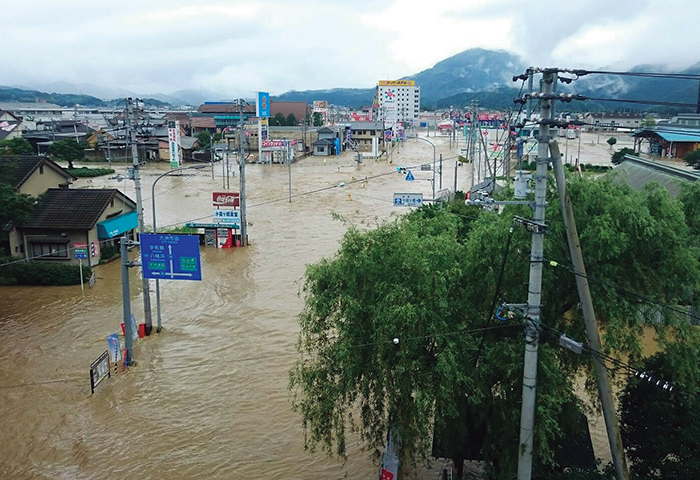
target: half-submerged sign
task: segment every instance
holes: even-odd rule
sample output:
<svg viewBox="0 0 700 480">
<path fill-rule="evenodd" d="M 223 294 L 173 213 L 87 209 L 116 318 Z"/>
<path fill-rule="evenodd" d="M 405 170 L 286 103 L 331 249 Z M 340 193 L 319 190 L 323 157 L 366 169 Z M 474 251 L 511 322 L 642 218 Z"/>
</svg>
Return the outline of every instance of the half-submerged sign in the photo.
<svg viewBox="0 0 700 480">
<path fill-rule="evenodd" d="M 94 394 L 95 389 L 102 380 L 111 376 L 110 372 L 109 353 L 110 352 L 106 351 L 91 364 L 90 373 L 91 394 Z"/>
<path fill-rule="evenodd" d="M 199 240 L 199 236 L 183 235 L 155 234 L 142 234 L 140 238 L 141 255 L 143 275 L 144 278 L 173 280 L 202 280 L 201 271 Z"/>
</svg>

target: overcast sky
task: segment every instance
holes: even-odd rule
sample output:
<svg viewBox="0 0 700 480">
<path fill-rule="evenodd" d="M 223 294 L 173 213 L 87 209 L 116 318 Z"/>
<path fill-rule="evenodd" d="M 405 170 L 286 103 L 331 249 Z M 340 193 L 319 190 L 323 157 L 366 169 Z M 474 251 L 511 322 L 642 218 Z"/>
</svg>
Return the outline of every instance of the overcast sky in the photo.
<svg viewBox="0 0 700 480">
<path fill-rule="evenodd" d="M 24 0 L 5 3 L 1 11 L 4 46 L 0 51 L 0 85 L 36 85 L 62 81 L 128 89 L 140 94 L 173 92 L 183 89 L 203 89 L 231 96 L 248 96 L 258 89 L 276 94 L 291 90 L 343 87 L 370 87 L 379 79 L 399 78 L 426 69 L 445 58 L 472 47 L 509 50 L 521 56 L 528 64 L 539 66 L 598 67 L 606 65 L 667 64 L 677 69 L 700 61 L 700 37 L 693 25 L 700 16 L 700 2 L 694 0 L 589 0 L 582 1 L 464 0 L 413 1 L 325 0 L 264 1 L 208 0 L 196 3 L 191 0 L 96 2 L 92 0 Z"/>
</svg>

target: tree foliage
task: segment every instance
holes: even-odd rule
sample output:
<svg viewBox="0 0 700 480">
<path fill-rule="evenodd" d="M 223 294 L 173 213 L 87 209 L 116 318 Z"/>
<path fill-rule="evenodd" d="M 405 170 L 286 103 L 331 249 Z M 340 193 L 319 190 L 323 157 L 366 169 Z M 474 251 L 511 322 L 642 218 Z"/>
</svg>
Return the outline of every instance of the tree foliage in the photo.
<svg viewBox="0 0 700 480">
<path fill-rule="evenodd" d="M 617 139 L 615 137 L 611 137 L 606 141 L 611 147 L 613 146 L 617 143 Z"/>
<path fill-rule="evenodd" d="M 684 159 L 687 165 L 691 166 L 696 169 L 700 169 L 700 150 L 695 150 L 685 154 Z"/>
<path fill-rule="evenodd" d="M 388 425 L 394 425 L 402 439 L 400 454 L 405 461 L 420 461 L 428 456 L 434 425 L 454 425 L 470 433 L 464 419 L 487 426 L 482 454 L 492 478 L 513 478 L 518 451 L 519 405 L 521 395 L 523 339 L 517 326 L 488 333 L 475 368 L 480 333 L 464 333 L 486 324 L 513 215 L 530 216 L 527 207 L 507 207 L 501 215 L 456 203 L 443 208 L 427 207 L 370 231 L 348 230 L 336 255 L 307 268 L 305 289 L 306 303 L 300 318 L 300 359 L 289 375 L 295 407 L 301 414 L 309 448 L 322 447 L 330 453 L 345 455 L 347 430 L 355 430 L 375 458 L 382 449 Z M 657 184 L 638 192 L 607 180 L 571 178 L 569 187 L 589 276 L 608 280 L 638 294 L 672 304 L 693 303 L 700 272 L 682 205 Z M 552 464 L 554 449 L 569 421 L 563 405 L 576 401 L 571 380 L 578 374 L 586 374 L 588 388 L 597 398 L 589 357 L 575 355 L 545 342 L 540 349 L 535 446 L 537 462 Z M 634 363 L 641 358 L 641 341 L 648 304 L 600 283 L 590 282 L 606 353 L 623 355 Z M 542 319 L 546 324 L 579 340 L 587 339 L 573 274 L 562 268 L 548 267 L 544 271 Z M 527 299 L 530 236 L 525 230 L 515 230 L 499 299 L 514 304 Z M 571 265 L 556 190 L 549 185 L 545 256 L 564 265 Z M 673 344 L 678 335 L 697 341 L 685 320 L 665 311 L 666 324 L 655 324 L 663 348 Z"/>
<path fill-rule="evenodd" d="M 323 126 L 323 117 L 321 113 L 319 112 L 314 112 L 313 115 L 313 126 Z"/>
<path fill-rule="evenodd" d="M 31 145 L 25 138 L 19 137 L 15 138 L 0 140 L 0 155 L 29 155 L 33 154 L 33 150 Z"/>
<path fill-rule="evenodd" d="M 287 125 L 287 121 L 283 114 L 278 112 L 272 117 L 270 117 L 269 121 L 269 125 L 272 126 L 285 126 Z"/>
<path fill-rule="evenodd" d="M 635 378 L 629 382 L 622 397 L 621 412 L 621 430 L 627 454 L 631 461 L 633 474 L 640 480 L 666 479 L 681 480 L 692 480 L 700 478 L 700 457 L 696 454 L 700 448 L 700 397 L 693 394 L 700 384 L 700 379 L 697 374 L 697 365 L 700 361 L 700 351 L 697 346 L 685 344 L 671 348 L 668 354 L 658 354 L 646 360 L 643 365 L 644 371 L 670 382 L 690 388 L 688 393 L 678 390 L 670 393 L 660 388 Z"/>
<path fill-rule="evenodd" d="M 66 138 L 53 142 L 50 148 L 50 152 L 53 158 L 57 160 L 68 161 L 68 168 L 73 169 L 74 167 L 73 162 L 81 160 L 85 158 L 85 145 L 72 139 Z"/>
<path fill-rule="evenodd" d="M 289 126 L 296 126 L 297 124 L 297 120 L 294 114 L 292 113 L 290 113 L 286 118 L 286 125 Z"/>
<path fill-rule="evenodd" d="M 197 140 L 198 139 L 200 146 L 200 148 L 205 150 L 211 148 L 212 142 L 212 136 L 210 132 L 205 130 L 203 130 L 196 135 Z"/>
<path fill-rule="evenodd" d="M 619 165 L 624 159 L 625 155 L 633 155 L 637 153 L 633 149 L 625 147 L 616 152 L 612 154 L 611 158 L 611 162 L 615 165 Z"/>
</svg>

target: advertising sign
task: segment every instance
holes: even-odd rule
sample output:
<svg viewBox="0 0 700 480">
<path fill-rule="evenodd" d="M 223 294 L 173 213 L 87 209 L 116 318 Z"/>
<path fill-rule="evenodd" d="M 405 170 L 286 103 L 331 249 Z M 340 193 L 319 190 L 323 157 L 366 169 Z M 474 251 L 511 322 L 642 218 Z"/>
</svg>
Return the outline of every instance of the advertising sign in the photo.
<svg viewBox="0 0 700 480">
<path fill-rule="evenodd" d="M 268 118 L 261 118 L 260 121 L 260 127 L 259 138 L 262 142 L 262 140 L 267 140 L 269 136 L 269 122 Z"/>
<path fill-rule="evenodd" d="M 221 207 L 223 206 L 228 207 L 238 207 L 240 204 L 240 193 L 236 192 L 213 192 L 212 196 L 213 198 L 213 205 Z"/>
<path fill-rule="evenodd" d="M 88 259 L 87 243 L 82 243 L 74 242 L 73 246 L 74 258 L 77 259 Z"/>
<path fill-rule="evenodd" d="M 91 256 L 94 258 L 99 256 L 99 251 L 100 253 L 99 246 L 99 242 L 95 241 L 92 241 L 91 244 Z"/>
<path fill-rule="evenodd" d="M 270 117 L 270 94 L 267 92 L 257 92 L 256 111 L 256 116 L 262 118 Z"/>
<path fill-rule="evenodd" d="M 95 389 L 102 380 L 111 376 L 110 373 L 109 354 L 108 351 L 106 351 L 92 363 L 90 369 L 90 374 L 91 394 L 94 394 Z"/>
<path fill-rule="evenodd" d="M 420 207 L 423 203 L 423 193 L 394 193 L 394 206 L 415 207 Z"/>
<path fill-rule="evenodd" d="M 215 210 L 213 215 L 215 222 L 219 223 L 240 225 L 240 210 Z"/>
<path fill-rule="evenodd" d="M 261 145 L 263 148 L 278 147 L 284 147 L 288 145 L 293 146 L 297 145 L 297 140 L 268 140 L 261 141 Z"/>
<path fill-rule="evenodd" d="M 158 234 L 141 234 L 140 238 L 141 254 L 143 278 L 175 280 L 195 280 L 200 281 L 202 277 L 198 236 Z"/>
<path fill-rule="evenodd" d="M 217 231 L 217 244 L 218 248 L 232 248 L 231 228 L 217 228 L 216 233 Z"/>
<path fill-rule="evenodd" d="M 379 86 L 415 86 L 415 80 L 380 80 L 378 83 Z"/>
<path fill-rule="evenodd" d="M 105 336 L 108 344 L 108 350 L 111 362 L 116 364 L 121 361 L 122 357 L 121 352 L 121 348 L 118 333 Z"/>
<path fill-rule="evenodd" d="M 168 121 L 168 131 L 170 164 L 171 168 L 179 168 L 181 164 L 180 161 L 180 132 L 179 121 Z"/>
</svg>

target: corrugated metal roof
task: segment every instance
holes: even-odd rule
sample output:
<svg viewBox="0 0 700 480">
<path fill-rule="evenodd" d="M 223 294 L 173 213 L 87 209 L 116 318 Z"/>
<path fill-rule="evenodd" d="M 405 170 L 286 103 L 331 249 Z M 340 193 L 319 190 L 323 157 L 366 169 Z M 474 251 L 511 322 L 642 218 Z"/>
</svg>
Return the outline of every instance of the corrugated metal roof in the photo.
<svg viewBox="0 0 700 480">
<path fill-rule="evenodd" d="M 641 190 L 644 185 L 650 182 L 657 182 L 666 188 L 671 196 L 676 197 L 680 191 L 680 185 L 684 182 L 695 181 L 700 180 L 700 175 L 656 162 L 630 155 L 626 155 L 624 161 L 609 174 L 614 180 L 622 182 L 637 190 Z"/>
<path fill-rule="evenodd" d="M 700 142 L 700 133 L 692 132 L 684 133 L 686 132 L 674 132 L 658 131 L 654 131 L 665 140 L 671 142 Z"/>
</svg>

